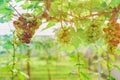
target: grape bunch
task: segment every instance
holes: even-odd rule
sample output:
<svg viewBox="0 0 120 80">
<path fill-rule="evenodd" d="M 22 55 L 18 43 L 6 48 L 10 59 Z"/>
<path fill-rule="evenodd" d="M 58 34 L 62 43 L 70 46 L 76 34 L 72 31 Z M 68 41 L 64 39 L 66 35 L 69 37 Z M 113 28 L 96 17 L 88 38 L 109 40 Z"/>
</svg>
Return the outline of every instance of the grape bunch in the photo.
<svg viewBox="0 0 120 80">
<path fill-rule="evenodd" d="M 61 27 L 56 33 L 57 41 L 63 44 L 67 44 L 70 43 L 71 39 L 71 36 L 70 27 L 63 26 L 65 27 Z"/>
<path fill-rule="evenodd" d="M 100 22 L 96 20 L 93 20 L 90 24 L 90 25 L 85 28 L 85 31 L 86 41 L 88 44 L 93 43 L 94 43 L 101 37 L 102 33 L 102 28 L 101 30 Z"/>
<path fill-rule="evenodd" d="M 36 17 L 29 14 L 29 13 L 25 13 L 21 15 L 17 20 L 13 22 L 13 24 L 15 28 L 15 39 L 13 40 L 16 45 L 18 42 L 29 44 L 31 39 L 32 38 L 34 34 L 36 29 L 38 29 L 41 23 L 39 23 L 37 18 Z"/>
<path fill-rule="evenodd" d="M 114 49 L 117 47 L 120 42 L 120 24 L 116 22 L 112 23 L 108 23 L 108 27 L 103 29 L 104 33 L 105 33 L 104 36 L 105 39 L 108 44 L 108 52 L 112 54 L 114 53 Z"/>
</svg>

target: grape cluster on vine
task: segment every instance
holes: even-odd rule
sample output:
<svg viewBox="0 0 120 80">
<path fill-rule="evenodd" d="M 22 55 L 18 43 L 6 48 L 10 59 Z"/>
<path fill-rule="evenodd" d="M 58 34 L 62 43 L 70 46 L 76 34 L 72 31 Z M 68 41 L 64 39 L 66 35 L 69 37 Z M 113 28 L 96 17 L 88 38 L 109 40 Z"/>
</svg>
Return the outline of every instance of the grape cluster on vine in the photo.
<svg viewBox="0 0 120 80">
<path fill-rule="evenodd" d="M 15 32 L 18 39 L 18 41 L 21 41 L 19 42 L 29 44 L 31 39 L 33 36 L 35 32 L 35 30 L 39 28 L 40 24 L 39 22 L 38 22 L 36 17 L 31 15 L 32 14 L 26 13 L 24 14 L 22 14 L 17 20 L 13 22 L 13 24 L 15 28 Z M 14 38 L 14 43 L 18 44 L 17 43 L 17 42 Z"/>
<path fill-rule="evenodd" d="M 100 27 L 100 22 L 95 20 L 93 20 L 90 24 L 90 25 L 85 28 L 86 41 L 88 44 L 96 42 L 101 36 L 102 34 L 101 25 Z"/>
<path fill-rule="evenodd" d="M 70 43 L 71 39 L 71 35 L 70 28 L 72 27 L 63 26 L 65 27 L 61 27 L 56 33 L 57 41 L 61 43 L 66 44 Z"/>
<path fill-rule="evenodd" d="M 105 34 L 104 35 L 105 39 L 108 44 L 108 52 L 113 54 L 114 53 L 114 49 L 117 47 L 120 42 L 120 24 L 116 22 L 112 23 L 108 23 L 108 27 L 103 29 L 103 30 Z"/>
</svg>

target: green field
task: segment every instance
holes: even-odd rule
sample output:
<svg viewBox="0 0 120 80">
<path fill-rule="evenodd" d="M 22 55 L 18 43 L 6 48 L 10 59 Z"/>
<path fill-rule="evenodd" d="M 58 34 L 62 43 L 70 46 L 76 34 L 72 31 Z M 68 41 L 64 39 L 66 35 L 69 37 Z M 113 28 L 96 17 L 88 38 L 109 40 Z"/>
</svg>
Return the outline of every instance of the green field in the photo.
<svg viewBox="0 0 120 80">
<path fill-rule="evenodd" d="M 72 71 L 73 73 L 76 67 L 74 65 L 75 63 L 70 62 L 66 61 L 48 61 L 52 63 L 46 64 L 46 60 L 40 60 L 36 58 L 32 58 L 32 61 L 30 66 L 31 68 L 31 80 L 79 80 L 79 78 L 76 74 L 72 74 L 71 75 Z M 0 80 L 9 80 L 9 79 L 11 75 L 10 74 L 12 73 L 8 72 L 2 72 L 2 71 L 1 69 L 0 76 Z M 22 64 L 18 63 L 16 63 L 16 67 L 20 69 L 22 71 L 26 73 L 27 72 L 26 68 L 26 64 L 24 61 Z M 16 80 L 21 80 L 17 78 Z M 49 75 L 48 72 L 48 68 L 49 70 Z M 3 61 L 5 59 L 4 57 Z M 50 77 L 51 79 L 48 78 Z M 73 65 L 71 65 L 72 63 Z"/>
</svg>

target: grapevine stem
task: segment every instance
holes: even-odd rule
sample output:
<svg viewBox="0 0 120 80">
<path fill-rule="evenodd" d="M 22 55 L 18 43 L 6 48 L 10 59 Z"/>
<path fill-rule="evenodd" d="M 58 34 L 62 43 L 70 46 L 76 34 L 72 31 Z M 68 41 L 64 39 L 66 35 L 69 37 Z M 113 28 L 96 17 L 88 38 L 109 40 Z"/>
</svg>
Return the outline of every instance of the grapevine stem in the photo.
<svg viewBox="0 0 120 80">
<path fill-rule="evenodd" d="M 92 59 L 88 58 L 88 74 L 90 74 L 90 70 L 91 64 L 91 60 Z"/>
<path fill-rule="evenodd" d="M 101 64 L 99 60 L 98 62 L 98 69 L 99 75 L 98 76 L 98 80 L 101 80 Z"/>
<path fill-rule="evenodd" d="M 110 67 L 110 62 L 109 64 L 110 61 L 109 54 L 107 54 L 107 63 L 108 73 L 108 77 L 110 80 L 111 75 L 110 72 L 111 74 Z"/>
<path fill-rule="evenodd" d="M 15 44 L 13 42 L 12 46 L 13 44 L 13 58 L 12 71 L 12 75 L 11 79 L 14 80 L 14 74 L 15 62 L 16 53 Z"/>
<path fill-rule="evenodd" d="M 31 80 L 30 69 L 30 60 L 29 62 L 30 58 L 30 52 L 29 45 L 27 45 L 28 50 L 27 51 L 27 55 L 28 59 L 27 64 L 27 73 L 29 77 L 29 79 L 27 80 Z"/>
<path fill-rule="evenodd" d="M 48 80 L 52 80 L 51 78 L 51 74 L 48 64 L 49 66 L 49 60 L 47 58 L 47 68 L 48 76 Z"/>
<path fill-rule="evenodd" d="M 14 8 L 16 7 L 13 7 L 9 2 L 10 7 L 12 7 L 17 13 L 19 15 L 22 17 L 24 17 Z"/>
<path fill-rule="evenodd" d="M 99 59 L 98 64 L 98 74 L 99 72 L 98 76 L 98 80 L 101 80 L 101 63 Z M 98 48 L 97 45 L 95 45 L 97 51 Z M 99 58 L 100 58 L 99 54 L 98 57 Z M 98 55 L 98 50 L 97 53 Z"/>
<path fill-rule="evenodd" d="M 77 20 L 76 21 L 80 20 L 84 20 L 90 17 L 96 16 L 100 16 L 108 14 L 112 14 L 114 12 L 112 11 L 108 12 L 104 12 L 98 13 L 94 13 L 90 15 L 82 16 L 84 17 L 79 17 L 69 14 L 68 15 L 75 17 Z M 53 20 L 60 21 L 62 24 L 62 15 L 61 13 L 60 18 L 53 17 L 49 16 L 51 18 L 48 20 Z M 48 18 L 44 15 L 46 14 L 44 13 L 41 15 L 37 15 L 38 18 Z M 64 19 L 63 21 L 70 22 L 74 22 L 74 20 L 71 19 L 69 20 Z"/>
<path fill-rule="evenodd" d="M 61 4 L 61 11 L 60 20 L 61 26 L 63 29 L 62 18 L 62 1 Z"/>
<path fill-rule="evenodd" d="M 118 5 L 115 9 L 114 7 L 111 11 L 107 12 L 103 12 L 105 11 L 97 13 L 92 13 L 92 0 L 91 1 L 91 5 L 90 14 L 82 17 L 75 16 L 71 14 L 68 13 L 68 15 L 69 15 L 76 18 L 78 22 L 78 20 L 84 20 L 90 17 L 96 16 L 100 16 L 108 14 L 110 14 L 114 13 L 119 12 L 120 8 L 120 5 Z M 61 13 L 60 18 L 53 17 L 49 16 L 49 20 L 54 20 L 61 21 L 62 23 L 62 15 Z M 47 18 L 48 14 L 47 15 L 46 17 L 44 12 L 42 15 L 37 15 L 37 17 L 42 18 Z M 63 21 L 69 22 L 73 22 L 75 20 L 70 19 L 72 20 L 66 20 L 64 19 Z M 61 10 L 62 10 L 62 1 L 61 3 Z M 48 9 L 49 9 L 49 8 L 48 7 Z M 51 8 L 51 10 L 52 10 L 52 9 Z M 62 11 L 61 11 L 61 12 L 62 12 Z"/>
<path fill-rule="evenodd" d="M 46 10 L 50 11 L 49 10 L 51 5 L 51 0 L 46 0 Z"/>
<path fill-rule="evenodd" d="M 49 10 L 51 5 L 51 0 L 46 0 L 46 12 L 44 12 L 48 15 L 46 15 L 47 21 L 50 20 L 50 16 L 47 14 L 49 14 Z"/>
<path fill-rule="evenodd" d="M 77 62 L 78 66 L 77 70 L 79 78 L 79 80 L 81 80 L 80 73 L 80 56 L 77 50 Z"/>
<path fill-rule="evenodd" d="M 90 16 L 92 13 L 92 0 L 90 0 Z"/>
<path fill-rule="evenodd" d="M 118 7 L 113 9 L 112 12 L 113 12 L 111 17 L 110 18 L 109 22 L 113 22 L 112 23 L 116 22 L 118 17 L 118 13 L 120 9 L 120 4 Z"/>
</svg>

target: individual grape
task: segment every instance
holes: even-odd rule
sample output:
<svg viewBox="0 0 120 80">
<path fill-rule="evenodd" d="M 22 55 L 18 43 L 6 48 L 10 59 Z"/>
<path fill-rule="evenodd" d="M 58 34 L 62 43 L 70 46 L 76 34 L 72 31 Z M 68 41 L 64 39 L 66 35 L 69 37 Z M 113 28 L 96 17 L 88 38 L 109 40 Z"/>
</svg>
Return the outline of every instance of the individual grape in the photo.
<svg viewBox="0 0 120 80">
<path fill-rule="evenodd" d="M 32 22 L 33 26 L 37 27 L 35 26 L 37 26 L 37 22 L 33 22 L 33 24 Z"/>
<path fill-rule="evenodd" d="M 18 20 L 22 22 L 23 22 L 24 19 L 21 17 L 19 17 Z"/>
<path fill-rule="evenodd" d="M 32 34 L 28 32 L 26 34 L 25 31 L 23 35 L 27 38 L 32 38 Z"/>
<path fill-rule="evenodd" d="M 15 25 L 18 25 L 18 21 L 14 21 L 13 24 L 13 25 L 17 26 Z"/>
</svg>

